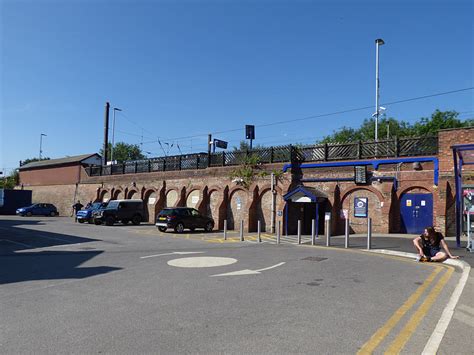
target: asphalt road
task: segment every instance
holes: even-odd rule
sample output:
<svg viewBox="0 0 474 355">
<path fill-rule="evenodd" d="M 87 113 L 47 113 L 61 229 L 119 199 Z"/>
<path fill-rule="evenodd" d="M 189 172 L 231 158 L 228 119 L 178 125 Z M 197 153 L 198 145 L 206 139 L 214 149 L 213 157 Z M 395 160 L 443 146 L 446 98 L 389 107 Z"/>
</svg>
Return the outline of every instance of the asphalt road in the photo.
<svg viewBox="0 0 474 355">
<path fill-rule="evenodd" d="M 459 278 L 459 273 L 439 264 L 417 263 L 407 259 L 373 254 L 356 250 L 329 249 L 322 247 L 229 242 L 217 243 L 204 239 L 159 233 L 153 226 L 116 226 L 112 227 L 76 224 L 66 218 L 24 218 L 2 216 L 0 221 L 0 348 L 2 353 L 316 353 L 332 354 L 355 353 L 369 345 L 378 353 L 397 348 L 404 353 L 421 353 L 439 318 Z M 180 268 L 169 264 L 184 264 Z M 427 308 L 428 299 L 434 304 Z"/>
</svg>

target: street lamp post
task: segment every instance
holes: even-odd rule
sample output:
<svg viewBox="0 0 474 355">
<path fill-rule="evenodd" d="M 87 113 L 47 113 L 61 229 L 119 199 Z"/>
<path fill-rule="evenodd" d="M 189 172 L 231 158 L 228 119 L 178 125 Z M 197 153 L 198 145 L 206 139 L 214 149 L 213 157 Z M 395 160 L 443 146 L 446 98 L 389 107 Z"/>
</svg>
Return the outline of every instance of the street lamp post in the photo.
<svg viewBox="0 0 474 355">
<path fill-rule="evenodd" d="M 383 45 L 385 44 L 383 40 L 379 38 L 375 40 L 376 48 L 376 93 L 375 114 L 375 141 L 378 141 L 378 120 L 380 112 L 379 103 L 379 87 L 380 89 L 379 80 L 379 46 Z"/>
<path fill-rule="evenodd" d="M 39 160 L 43 159 L 42 158 L 42 137 L 44 136 L 48 136 L 45 134 L 41 133 L 40 136 L 40 141 L 39 156 Z"/>
<path fill-rule="evenodd" d="M 111 153 L 111 159 L 110 159 L 113 165 L 113 160 L 114 144 L 114 140 L 115 122 L 115 115 L 116 111 L 122 111 L 121 109 L 113 107 L 113 127 L 112 136 Z"/>
</svg>

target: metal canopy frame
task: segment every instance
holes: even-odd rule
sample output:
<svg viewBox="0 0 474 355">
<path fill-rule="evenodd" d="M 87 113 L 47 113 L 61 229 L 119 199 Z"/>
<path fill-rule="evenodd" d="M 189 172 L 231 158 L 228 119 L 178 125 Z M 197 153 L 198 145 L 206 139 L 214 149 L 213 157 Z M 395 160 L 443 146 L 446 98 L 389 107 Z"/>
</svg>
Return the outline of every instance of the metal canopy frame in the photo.
<svg viewBox="0 0 474 355">
<path fill-rule="evenodd" d="M 456 216 L 455 220 L 456 224 L 456 241 L 457 247 L 460 247 L 460 239 L 462 231 L 461 218 L 463 212 L 462 209 L 462 171 L 464 165 L 474 165 L 474 157 L 464 155 L 465 152 L 474 152 L 474 144 L 464 144 L 460 145 L 454 145 L 451 147 L 453 151 L 454 168 L 455 180 L 455 210 Z"/>
</svg>

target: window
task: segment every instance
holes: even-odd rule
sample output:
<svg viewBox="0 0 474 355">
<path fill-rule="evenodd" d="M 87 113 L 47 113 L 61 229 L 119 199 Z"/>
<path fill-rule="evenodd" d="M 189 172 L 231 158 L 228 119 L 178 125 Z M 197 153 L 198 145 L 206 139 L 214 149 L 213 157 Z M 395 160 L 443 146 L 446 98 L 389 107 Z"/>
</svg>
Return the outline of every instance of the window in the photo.
<svg viewBox="0 0 474 355">
<path fill-rule="evenodd" d="M 192 216 L 199 216 L 200 214 L 196 209 L 192 209 L 191 212 Z"/>
</svg>

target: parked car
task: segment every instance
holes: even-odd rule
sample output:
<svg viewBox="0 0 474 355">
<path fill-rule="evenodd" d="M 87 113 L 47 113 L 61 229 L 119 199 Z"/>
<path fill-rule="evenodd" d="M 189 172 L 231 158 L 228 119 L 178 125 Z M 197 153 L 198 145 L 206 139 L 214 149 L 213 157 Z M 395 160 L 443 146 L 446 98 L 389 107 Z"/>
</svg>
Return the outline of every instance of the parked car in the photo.
<svg viewBox="0 0 474 355">
<path fill-rule="evenodd" d="M 107 202 L 95 202 L 89 208 L 77 211 L 76 216 L 78 222 L 81 223 L 87 222 L 90 224 L 94 222 L 93 217 L 93 212 L 97 211 L 106 207 L 107 206 Z"/>
<path fill-rule="evenodd" d="M 143 200 L 113 200 L 108 202 L 107 206 L 93 212 L 93 219 L 95 224 L 98 225 L 104 223 L 109 226 L 110 226 L 119 221 L 124 224 L 127 224 L 131 221 L 134 225 L 138 225 L 142 221 L 144 220 L 143 204 Z"/>
<path fill-rule="evenodd" d="M 201 228 L 210 233 L 214 227 L 214 221 L 212 218 L 202 215 L 200 212 L 193 208 L 183 207 L 177 207 L 175 208 L 165 208 L 158 214 L 155 225 L 161 232 L 165 232 L 169 228 L 178 233 L 182 233 L 186 229 L 193 231 L 197 228 Z"/>
<path fill-rule="evenodd" d="M 59 214 L 56 207 L 52 204 L 46 203 L 37 203 L 27 207 L 23 207 L 16 210 L 16 214 L 22 216 L 42 215 L 47 216 L 58 216 Z"/>
</svg>

